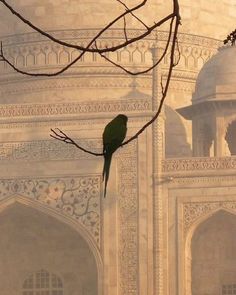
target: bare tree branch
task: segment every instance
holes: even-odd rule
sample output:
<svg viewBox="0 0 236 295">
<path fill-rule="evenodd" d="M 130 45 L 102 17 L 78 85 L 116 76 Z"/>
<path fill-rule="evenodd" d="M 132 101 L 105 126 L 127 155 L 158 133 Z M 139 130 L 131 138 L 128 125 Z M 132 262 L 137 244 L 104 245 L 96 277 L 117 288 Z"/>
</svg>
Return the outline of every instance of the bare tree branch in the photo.
<svg viewBox="0 0 236 295">
<path fill-rule="evenodd" d="M 0 56 L 0 61 L 4 61 L 5 62 L 13 69 L 17 72 L 24 75 L 28 76 L 37 77 L 48 77 L 57 76 L 63 73 L 69 69 L 70 67 L 80 60 L 85 53 L 85 51 L 81 52 L 77 58 L 76 58 L 71 62 L 65 66 L 65 67 L 58 71 L 53 73 L 35 73 L 29 72 L 22 70 L 17 67 L 5 57 L 3 50 L 2 42 L 1 41 Z"/>
<path fill-rule="evenodd" d="M 24 17 L 18 12 L 8 3 L 4 0 L 0 0 L 0 4 L 1 3 L 14 15 L 18 18 L 24 23 L 30 27 L 35 31 L 46 37 L 52 41 L 66 47 L 73 48 L 81 51 L 98 52 L 96 49 L 90 48 L 90 46 L 85 47 L 69 43 L 56 38 L 47 32 L 46 32 L 35 25 Z M 100 31 L 93 39 L 97 40 L 101 35 L 116 23 L 120 20 L 127 15 L 132 13 L 132 12 L 137 10 L 144 6 L 148 0 L 144 0 L 132 8 L 130 9 L 126 9 L 126 11 L 117 17 L 113 20 L 101 30 Z M 99 52 L 104 52 L 113 51 L 113 46 L 112 48 L 108 48 L 100 49 Z"/>
<path fill-rule="evenodd" d="M 170 55 L 170 61 L 169 68 L 165 85 L 164 87 L 162 80 L 161 82 L 162 92 L 162 96 L 156 113 L 153 118 L 146 123 L 143 127 L 136 132 L 136 134 L 131 137 L 120 145 L 120 147 L 128 144 L 132 141 L 138 138 L 139 135 L 158 118 L 162 110 L 169 86 L 173 70 L 176 65 L 175 58 L 175 54 L 176 46 L 179 53 L 180 54 L 177 37 L 179 25 L 181 24 L 181 18 L 179 12 L 179 7 L 178 0 L 173 0 L 173 7 L 174 12 L 173 13 L 174 15 L 173 20 L 174 26 L 174 30 L 173 35 L 170 30 L 170 36 L 172 35 L 171 44 L 172 43 Z M 74 144 L 72 139 L 68 137 L 65 133 L 62 134 L 73 144 L 78 148 L 83 150 L 84 149 L 77 145 L 79 144 Z M 64 141 L 61 138 L 53 137 L 59 140 Z M 165 55 L 167 51 L 168 46 L 165 50 Z M 105 154 L 101 153 L 100 155 L 102 156 Z M 97 153 L 94 155 L 99 156 Z M 172 24 L 171 27 L 172 28 Z"/>
<path fill-rule="evenodd" d="M 161 75 L 161 82 L 160 83 L 161 87 L 162 95 L 164 95 L 164 90 L 163 79 L 163 75 Z"/>
<path fill-rule="evenodd" d="M 10 5 L 4 0 L 0 0 L 3 5 L 8 8 L 10 12 L 16 16 L 23 22 L 33 29 L 35 31 L 46 37 L 52 41 L 63 46 L 79 50 L 80 51 L 99 53 L 113 52 L 118 50 L 142 39 L 149 35 L 154 29 L 160 26 L 174 16 L 174 13 L 170 14 L 153 25 L 149 27 L 145 24 L 146 31 L 138 36 L 119 44 L 115 46 L 102 48 L 90 48 L 94 41 L 98 39 L 105 32 L 120 20 L 127 15 L 130 14 L 132 15 L 133 11 L 138 10 L 146 4 L 147 0 L 144 0 L 140 3 L 135 6 L 135 7 L 126 9 L 126 11 L 117 17 L 102 29 L 97 34 L 89 43 L 90 44 L 85 47 L 78 45 L 66 42 L 56 38 L 47 32 L 41 29 L 25 18 L 19 13 Z"/>
<path fill-rule="evenodd" d="M 231 32 L 223 42 L 224 42 L 224 46 L 225 45 L 230 43 L 231 46 L 234 46 L 236 42 L 236 28 L 235 30 Z"/>
<path fill-rule="evenodd" d="M 175 23 L 173 36 L 172 40 L 172 44 L 170 58 L 170 64 L 169 68 L 166 82 L 160 103 L 157 111 L 154 117 L 148 122 L 133 136 L 126 141 L 122 143 L 121 147 L 122 146 L 126 145 L 135 139 L 137 139 L 140 134 L 157 119 L 160 114 L 161 113 L 168 90 L 170 82 L 173 69 L 175 65 L 174 57 L 176 46 L 177 37 L 179 25 L 181 24 L 180 20 L 181 20 L 179 12 L 179 7 L 178 0 L 173 0 L 175 17 Z"/>
<path fill-rule="evenodd" d="M 165 48 L 161 56 L 156 63 L 144 70 L 140 71 L 132 72 L 134 71 L 129 70 L 123 66 L 115 62 L 110 59 L 105 55 L 101 53 L 100 52 L 100 56 L 113 65 L 118 68 L 119 68 L 128 74 L 133 76 L 145 74 L 152 70 L 161 63 L 167 52 L 170 44 L 173 27 L 174 20 L 174 16 L 171 20 L 170 25 L 169 33 Z M 95 45 L 96 47 L 96 44 Z"/>
<path fill-rule="evenodd" d="M 110 63 L 119 68 L 128 74 L 133 75 L 137 75 L 146 74 L 157 66 L 158 66 L 165 56 L 168 50 L 171 38 L 171 36 L 173 28 L 174 17 L 171 19 L 169 33 L 165 48 L 160 58 L 155 64 L 148 68 L 142 71 L 134 72 L 131 71 L 127 69 L 121 65 L 115 62 L 110 59 L 105 55 L 101 53 L 99 55 Z M 61 74 L 67 70 L 81 58 L 86 53 L 84 52 L 83 52 L 75 59 L 65 67 L 59 71 L 55 73 L 34 73 L 25 71 L 18 68 L 6 58 L 3 52 L 2 42 L 1 41 L 0 55 L 1 59 L 0 61 L 4 61 L 10 66 L 17 72 L 25 75 L 37 77 L 38 76 L 48 76 L 48 77 L 52 76 L 56 76 L 60 74 Z M 99 49 L 98 48 L 97 45 L 96 40 L 93 41 L 95 48 Z"/>
<path fill-rule="evenodd" d="M 158 109 L 154 117 L 150 120 L 130 138 L 120 145 L 123 146 L 138 138 L 141 133 L 157 119 L 161 112 L 168 90 L 173 69 L 179 61 L 180 55 L 177 38 L 178 30 L 180 23 L 179 5 L 178 0 L 173 0 L 173 12 L 156 23 L 149 27 L 145 24 L 133 13 L 146 4 L 147 0 L 144 0 L 133 8 L 129 9 L 121 0 L 116 0 L 126 8 L 126 11 L 117 17 L 101 30 L 90 41 L 86 47 L 81 46 L 62 41 L 50 35 L 49 33 L 45 32 L 20 15 L 17 11 L 4 0 L 0 0 L 0 2 L 22 21 L 36 31 L 53 41 L 59 44 L 67 47 L 74 48 L 81 52 L 77 58 L 60 70 L 54 73 L 31 73 L 19 69 L 4 56 L 3 45 L 1 41 L 0 56 L 0 60 L 4 61 L 17 72 L 23 74 L 31 76 L 55 76 L 64 72 L 74 64 L 87 52 L 94 52 L 99 53 L 102 57 L 115 66 L 123 70 L 128 74 L 135 75 L 144 74 L 156 67 L 163 59 L 167 52 L 170 44 L 171 43 L 170 63 L 166 81 L 164 86 L 161 80 L 162 96 Z M 153 66 L 145 70 L 133 73 L 122 66 L 110 60 L 104 53 L 109 52 L 113 52 L 144 38 L 150 34 L 155 29 L 169 20 L 171 20 L 170 25 L 169 36 L 163 54 Z M 104 48 L 98 48 L 97 43 L 98 38 L 118 21 L 123 18 L 124 22 L 124 26 L 125 42 L 112 47 Z M 138 36 L 128 39 L 126 28 L 126 21 L 125 16 L 129 14 L 134 17 L 145 26 L 146 30 Z M 79 149 L 94 156 L 103 156 L 105 153 L 96 153 L 82 147 L 71 138 L 67 136 L 64 132 L 59 129 L 51 129 L 52 133 L 50 136 L 53 138 L 75 146 Z M 175 53 L 176 47 L 179 54 L 177 61 L 175 61 Z"/>
<path fill-rule="evenodd" d="M 48 77 L 55 76 L 59 75 L 63 73 L 82 58 L 82 57 L 93 44 L 95 44 L 95 41 L 99 38 L 101 34 L 105 32 L 108 29 L 103 29 L 92 39 L 81 53 L 74 60 L 58 71 L 51 73 L 38 73 L 28 72 L 18 68 L 4 56 L 3 48 L 1 48 L 1 53 L 0 58 L 1 60 L 6 62 L 9 66 L 17 72 L 24 75 L 36 77 L 43 77 L 41 76 Z M 96 52 L 101 54 L 109 51 L 113 52 L 124 47 L 140 40 L 151 34 L 152 31 L 174 17 L 175 15 L 176 14 L 172 13 L 158 22 L 156 23 L 152 26 L 146 31 L 138 36 L 131 39 L 123 43 L 109 48 L 101 49 L 95 46 L 91 51 Z M 4 0 L 0 0 L 0 2 L 4 1 L 5 2 Z M 150 69 L 148 71 L 152 69 L 150 67 Z"/>
</svg>

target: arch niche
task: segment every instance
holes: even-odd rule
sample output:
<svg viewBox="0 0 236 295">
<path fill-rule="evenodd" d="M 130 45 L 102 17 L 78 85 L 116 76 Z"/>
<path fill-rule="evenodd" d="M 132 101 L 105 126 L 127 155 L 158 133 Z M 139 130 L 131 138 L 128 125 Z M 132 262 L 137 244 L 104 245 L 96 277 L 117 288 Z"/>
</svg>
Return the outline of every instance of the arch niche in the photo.
<svg viewBox="0 0 236 295">
<path fill-rule="evenodd" d="M 206 216 L 195 226 L 187 240 L 186 259 L 185 265 L 186 267 L 186 294 L 197 295 L 219 295 L 236 294 L 236 218 L 235 214 L 224 210 L 218 210 L 218 211 L 208 216 Z"/>
<path fill-rule="evenodd" d="M 0 277 L 1 295 L 28 295 L 26 288 L 25 281 L 33 274 L 42 270 L 61 280 L 59 291 L 59 295 L 75 295 L 80 294 L 97 295 L 101 295 L 101 265 L 99 256 L 92 244 L 88 242 L 88 237 L 84 236 L 79 227 L 67 218 L 60 215 L 52 210 L 40 205 L 35 201 L 28 200 L 21 197 L 14 197 L 0 203 Z M 40 287 L 35 284 L 31 284 L 30 294 L 41 294 L 44 283 Z M 54 294 L 52 290 L 49 295 Z"/>
</svg>

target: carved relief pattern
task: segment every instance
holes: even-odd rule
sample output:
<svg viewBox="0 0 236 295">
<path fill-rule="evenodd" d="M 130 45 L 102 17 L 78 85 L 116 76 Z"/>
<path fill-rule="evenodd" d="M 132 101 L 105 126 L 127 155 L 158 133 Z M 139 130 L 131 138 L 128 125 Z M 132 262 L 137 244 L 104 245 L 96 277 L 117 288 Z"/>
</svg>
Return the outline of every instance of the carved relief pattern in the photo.
<svg viewBox="0 0 236 295">
<path fill-rule="evenodd" d="M 52 35 L 61 40 L 78 40 L 85 39 L 85 40 L 93 38 L 97 32 L 97 30 L 89 29 L 85 30 L 81 29 L 70 29 L 65 30 L 58 30 L 51 32 Z M 206 47 L 214 48 L 218 48 L 222 43 L 221 41 L 211 38 L 183 33 L 179 33 L 178 36 L 179 42 L 183 43 L 199 45 Z M 45 37 L 37 33 L 29 33 L 27 34 L 20 34 L 16 36 L 10 36 L 2 38 L 5 45 L 15 44 L 17 38 L 17 43 L 31 43 L 45 41 Z M 107 41 L 111 40 L 111 39 L 116 41 L 124 38 L 123 30 L 115 29 L 110 29 L 109 31 L 105 31 L 100 38 L 100 44 L 98 41 L 98 46 L 103 46 L 107 45 Z M 131 39 L 132 38 L 137 37 L 140 33 L 145 31 L 134 29 L 126 29 Z M 167 40 L 168 36 L 168 32 L 158 30 L 158 40 L 163 41 Z M 147 40 L 154 40 L 156 37 L 156 30 L 144 39 Z"/>
<path fill-rule="evenodd" d="M 57 44 L 55 44 L 36 34 L 31 33 L 18 36 L 5 37 L 3 41 L 5 49 L 5 54 L 16 66 L 32 68 L 48 65 L 52 68 L 53 66 L 59 64 L 64 65 L 72 61 L 78 54 L 77 50 L 70 48 L 66 48 Z M 202 62 L 208 60 L 212 54 L 212 49 L 215 50 L 221 44 L 218 40 L 185 34 L 179 34 L 179 49 L 181 53 L 182 59 L 186 67 L 197 67 L 199 62 Z M 144 40 L 135 43 L 115 53 L 107 53 L 111 55 L 115 62 L 124 61 L 130 63 L 134 62 L 141 64 L 147 64 L 147 62 L 151 62 L 151 55 L 149 51 L 155 41 L 156 35 L 152 34 Z M 63 39 L 80 45 L 84 45 L 84 39 L 82 42 L 81 38 L 88 40 L 89 36 L 96 33 L 91 30 L 82 31 L 84 30 L 66 30 L 68 31 L 53 32 L 53 35 L 63 35 Z M 103 35 L 105 36 L 97 42 L 97 47 L 109 47 L 118 45 L 123 37 L 121 31 L 117 30 L 113 30 Z M 81 61 L 83 63 L 90 64 L 95 62 L 104 63 L 104 60 L 97 55 L 92 53 L 87 53 Z M 167 32 L 158 32 L 158 39 L 164 48 L 165 43 L 168 38 Z M 140 30 L 128 30 L 128 33 L 131 38 L 140 33 Z M 15 46 L 15 38 L 17 38 L 18 46 Z M 168 58 L 167 56 L 166 63 Z"/>
<path fill-rule="evenodd" d="M 42 38 L 41 42 L 32 38 L 33 34 L 26 34 L 19 39 L 18 36 L 10 37 L 4 39 L 4 51 L 5 55 L 15 66 L 29 70 L 45 69 L 51 71 L 60 65 L 62 67 L 69 63 L 77 57 L 80 52 L 75 49 L 64 47 Z M 129 64 L 131 64 L 135 61 L 143 65 L 151 62 L 151 56 L 149 49 L 152 44 L 152 42 L 146 40 L 135 44 L 114 53 L 108 53 L 108 56 L 117 62 L 124 61 Z M 70 71 L 76 72 L 81 71 L 87 71 L 84 65 L 88 66 L 92 64 L 99 64 L 99 69 L 93 70 L 93 74 L 97 74 L 100 73 L 100 68 L 103 73 L 106 73 L 112 66 L 106 63 L 98 54 L 90 53 L 86 53 L 80 61 Z M 91 31 L 87 30 L 84 32 L 80 29 L 77 36 L 74 31 L 62 31 L 61 34 L 65 33 L 64 40 L 84 46 L 84 42 L 79 35 L 85 34 L 82 38 L 88 41 Z M 119 44 L 121 36 L 119 36 L 119 31 L 113 31 L 114 34 L 112 40 L 110 36 L 105 39 L 101 39 L 97 41 L 97 47 L 111 47 Z M 102 63 L 107 65 L 110 67 L 101 67 Z M 5 65 L 5 70 L 9 70 L 9 66 Z M 14 44 L 16 43 L 15 38 L 17 38 L 17 46 Z M 57 31 L 52 33 L 58 35 Z M 118 72 L 122 72 L 119 69 Z"/>
<path fill-rule="evenodd" d="M 163 161 L 162 164 L 162 168 L 163 172 L 182 172 L 186 171 L 203 170 L 210 170 L 229 169 L 236 169 L 236 157 L 223 157 L 219 158 L 215 157 L 210 158 L 208 157 L 201 157 L 203 158 L 195 157 L 197 158 L 176 159 L 168 159 Z"/>
<path fill-rule="evenodd" d="M 79 103 L 73 103 L 49 104 L 41 104 L 19 105 L 0 105 L 0 118 L 9 117 L 14 117 L 37 116 L 44 116 L 73 114 L 84 113 L 93 113 L 125 111 L 129 111 L 146 110 L 150 109 L 151 102 L 147 99 L 138 99 L 134 100 L 112 101 L 114 102 L 109 101 L 102 103 L 102 100 L 94 102 L 86 103 L 81 102 Z"/>
<path fill-rule="evenodd" d="M 50 207 L 60 212 L 60 213 L 68 215 L 86 228 L 99 246 L 100 240 L 100 192 L 101 180 L 99 176 L 79 176 L 81 177 L 69 178 L 25 179 L 12 179 L 0 180 L 0 201 L 16 194 L 36 200 L 40 203 L 46 204 Z"/>
<path fill-rule="evenodd" d="M 189 228 L 200 218 L 212 212 L 213 213 L 218 210 L 221 209 L 225 209 L 230 211 L 234 211 L 236 214 L 236 201 L 227 201 L 223 202 L 219 201 L 211 202 L 194 202 L 184 203 L 183 205 L 183 209 L 184 229 L 184 233 L 186 234 Z"/>
<path fill-rule="evenodd" d="M 100 177 L 81 177 L 80 178 L 40 179 L 29 180 L 25 179 L 21 180 L 2 180 L 0 183 L 0 200 L 15 194 L 25 195 L 38 201 L 44 203 L 61 212 L 67 214 L 81 223 L 88 229 L 98 244 L 100 241 Z M 135 295 L 138 293 L 138 224 L 137 220 L 138 210 L 137 173 L 137 147 L 135 142 L 131 142 L 129 145 L 121 149 L 117 154 L 119 173 L 118 171 L 119 213 L 119 244 L 120 274 L 120 290 L 122 295 L 130 294 Z M 6 143 L 0 144 L 0 161 L 32 161 L 72 159 L 85 159 L 91 156 L 69 145 L 52 140 L 44 141 Z M 98 151 L 102 145 L 99 139 L 79 140 L 82 145 L 94 151 Z"/>
<path fill-rule="evenodd" d="M 4 163 L 8 161 L 41 161 L 62 160 L 85 159 L 90 159 L 94 156 L 87 154 L 71 145 L 60 142 L 56 140 L 37 140 L 33 141 L 26 141 L 6 143 L 0 143 L 0 161 Z M 97 152 L 102 152 L 102 139 L 92 138 L 88 139 L 84 139 L 73 137 L 74 140 L 80 142 L 80 145 L 92 151 Z M 116 156 L 122 154 L 124 149 L 117 151 Z M 141 122 L 146 121 L 146 118 L 142 118 Z M 64 122 L 61 123 L 64 125 Z M 128 150 L 128 147 L 125 149 Z"/>
<path fill-rule="evenodd" d="M 58 66 L 62 67 L 71 62 L 78 55 L 78 51 L 74 49 L 64 47 L 53 43 L 42 37 L 39 34 L 30 33 L 3 38 L 4 50 L 5 56 L 16 66 L 31 71 L 36 71 L 40 69 L 45 72 L 58 70 Z M 172 76 L 178 79 L 184 79 L 195 80 L 196 74 L 205 62 L 213 55 L 220 44 L 219 40 L 186 34 L 179 34 L 179 47 L 181 58 L 176 70 Z M 106 80 L 102 81 L 100 76 L 98 79 L 79 79 L 78 87 L 84 87 L 89 80 L 89 87 L 98 87 L 97 83 L 104 86 L 109 86 L 110 79 L 114 79 L 111 74 L 115 74 L 123 73 L 121 70 L 110 65 L 98 55 L 91 53 L 86 53 L 81 61 L 71 68 L 68 72 L 93 75 L 97 77 L 102 74 L 106 76 Z M 119 51 L 107 55 L 114 61 L 125 65 L 132 68 L 134 63 L 140 69 L 152 64 L 151 52 L 150 51 L 156 39 L 156 32 L 148 37 Z M 53 35 L 68 41 L 82 46 L 94 34 L 96 34 L 94 30 L 67 30 L 65 31 L 58 31 L 52 32 Z M 112 30 L 105 33 L 101 39 L 97 41 L 97 47 L 109 47 L 119 44 L 123 38 L 122 31 L 118 30 Z M 23 80 L 23 78 L 14 72 L 5 64 L 1 63 L 0 67 L 2 67 L 1 81 L 4 85 L 9 83 L 9 79 L 14 80 Z M 164 47 L 168 38 L 167 32 L 158 32 L 159 47 Z M 140 34 L 140 30 L 129 30 L 128 34 L 131 38 Z M 2 92 L 12 91 L 12 87 L 16 91 L 21 91 L 11 83 L 11 87 L 7 90 L 2 89 Z M 169 57 L 168 54 L 164 62 L 164 74 L 168 63 Z M 121 85 L 126 84 L 128 78 L 124 78 L 120 83 Z M 33 90 L 39 87 L 33 81 L 27 84 L 34 84 Z M 12 76 L 5 76 L 6 72 Z M 63 88 L 64 82 L 61 86 Z M 147 80 L 146 78 L 141 80 Z"/>
<path fill-rule="evenodd" d="M 46 80 L 27 80 L 16 81 L 16 83 L 2 84 L 0 91 L 0 93 L 3 97 L 9 95 L 9 94 L 14 95 L 22 93 L 31 93 L 35 91 L 35 90 L 42 91 L 48 90 L 55 91 L 55 90 L 59 91 L 62 89 L 69 89 L 73 88 L 75 92 L 79 88 L 96 88 L 103 87 L 126 88 L 129 90 L 132 80 L 129 76 L 117 76 L 117 72 L 116 68 L 111 68 L 104 73 L 101 70 L 100 73 L 105 75 L 94 76 L 93 79 L 85 78 L 88 74 L 90 78 L 94 73 L 94 68 L 90 67 L 86 67 L 83 71 L 81 69 L 80 74 L 85 76 L 75 78 L 71 77 L 68 79 L 63 79 L 62 76 L 54 80 L 50 79 Z M 152 84 L 151 79 L 151 75 L 148 73 L 146 77 L 141 77 L 136 79 L 138 84 L 140 88 L 150 89 Z M 185 89 L 189 88 L 188 83 L 184 83 L 186 84 Z M 18 98 L 19 104 L 21 101 L 22 103 L 22 98 Z M 11 77 L 11 83 L 14 79 L 14 77 Z M 19 75 L 15 77 L 20 79 Z M 56 99 L 55 96 L 51 98 Z M 17 99 L 15 96 L 14 101 Z M 9 97 L 8 100 L 9 103 Z"/>
<path fill-rule="evenodd" d="M 133 141 L 121 151 L 118 160 L 119 180 L 118 184 L 119 200 L 119 266 L 120 264 L 119 273 L 119 286 L 121 295 L 134 295 L 138 294 L 138 271 L 137 273 L 138 265 L 138 213 L 137 168 L 137 149 L 136 142 Z"/>
<path fill-rule="evenodd" d="M 159 184 L 155 186 L 154 215 L 154 229 L 155 233 L 154 240 L 154 250 L 155 258 L 154 256 L 155 262 L 154 264 L 155 268 L 155 292 L 161 295 L 163 294 L 163 260 L 164 250 L 163 227 L 163 188 Z M 153 159 L 155 161 L 154 166 L 156 179 L 157 178 L 161 177 L 162 171 L 161 160 L 163 159 L 164 147 L 163 149 L 164 139 L 164 120 L 163 116 L 160 116 L 157 121 L 153 126 L 154 133 L 153 135 L 154 141 L 154 145 L 153 147 L 155 155 Z"/>
<path fill-rule="evenodd" d="M 40 141 L 19 142 L 13 143 L 0 143 L 0 161 L 37 161 L 58 160 L 83 159 L 92 158 L 89 154 L 83 152 L 70 145 L 53 140 L 44 140 Z M 96 139 L 84 140 L 79 139 L 80 144 L 85 147 L 96 152 L 97 151 L 101 151 L 102 143 L 101 141 Z"/>
</svg>

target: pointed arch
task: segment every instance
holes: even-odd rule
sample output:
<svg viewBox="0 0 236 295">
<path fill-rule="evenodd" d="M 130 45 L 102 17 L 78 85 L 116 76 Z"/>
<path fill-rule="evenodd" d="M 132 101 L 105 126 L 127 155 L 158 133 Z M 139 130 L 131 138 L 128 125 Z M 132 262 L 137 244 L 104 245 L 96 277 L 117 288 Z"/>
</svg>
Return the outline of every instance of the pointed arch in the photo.
<svg viewBox="0 0 236 295">
<path fill-rule="evenodd" d="M 213 218 L 219 214 L 224 213 L 230 214 L 228 215 L 230 216 L 234 216 L 236 221 L 236 214 L 235 210 L 228 208 L 224 208 L 220 202 L 219 203 L 218 208 L 213 209 L 213 210 L 201 215 L 200 217 L 195 220 L 195 221 L 190 227 L 186 235 L 186 237 L 184 245 L 184 281 L 185 281 L 184 286 L 185 294 L 191 295 L 192 293 L 192 252 L 193 240 L 194 236 L 199 228 L 206 222 L 211 220 Z"/>
<path fill-rule="evenodd" d="M 0 201 L 0 216 L 5 210 L 9 208 L 15 204 L 19 204 L 36 210 L 43 214 L 47 215 L 55 219 L 59 222 L 68 226 L 80 235 L 80 237 L 84 240 L 93 256 L 96 264 L 97 270 L 98 291 L 98 295 L 102 295 L 103 279 L 103 269 L 102 260 L 99 249 L 92 238 L 88 232 L 84 227 L 68 216 L 52 208 L 33 199 L 19 195 L 14 195 Z"/>
</svg>

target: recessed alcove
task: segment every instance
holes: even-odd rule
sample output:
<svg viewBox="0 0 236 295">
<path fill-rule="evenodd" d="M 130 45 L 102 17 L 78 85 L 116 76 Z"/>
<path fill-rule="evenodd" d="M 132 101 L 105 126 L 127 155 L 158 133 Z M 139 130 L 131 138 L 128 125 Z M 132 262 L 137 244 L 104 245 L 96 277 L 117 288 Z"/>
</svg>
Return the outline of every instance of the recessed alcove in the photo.
<svg viewBox="0 0 236 295">
<path fill-rule="evenodd" d="M 221 209 L 198 226 L 192 238 L 191 248 L 192 256 L 192 295 L 213 295 L 236 294 L 234 293 L 226 293 L 231 290 L 236 283 L 236 216 Z"/>
<path fill-rule="evenodd" d="M 35 282 L 28 291 L 31 291 L 30 295 L 43 294 L 42 291 L 47 291 L 49 295 L 85 294 L 94 295 L 98 294 L 98 273 L 95 258 L 87 243 L 81 235 L 69 226 L 60 221 L 37 210 L 17 203 L 15 203 L 4 210 L 0 215 L 0 277 L 1 295 L 22 295 L 26 292 L 25 285 L 26 280 L 31 276 L 35 277 Z M 44 277 L 48 276 L 51 281 L 47 288 L 45 284 L 36 284 L 37 273 Z M 57 278 L 57 283 L 60 282 L 57 289 L 54 279 Z M 57 290 L 57 293 L 53 292 Z"/>
</svg>

